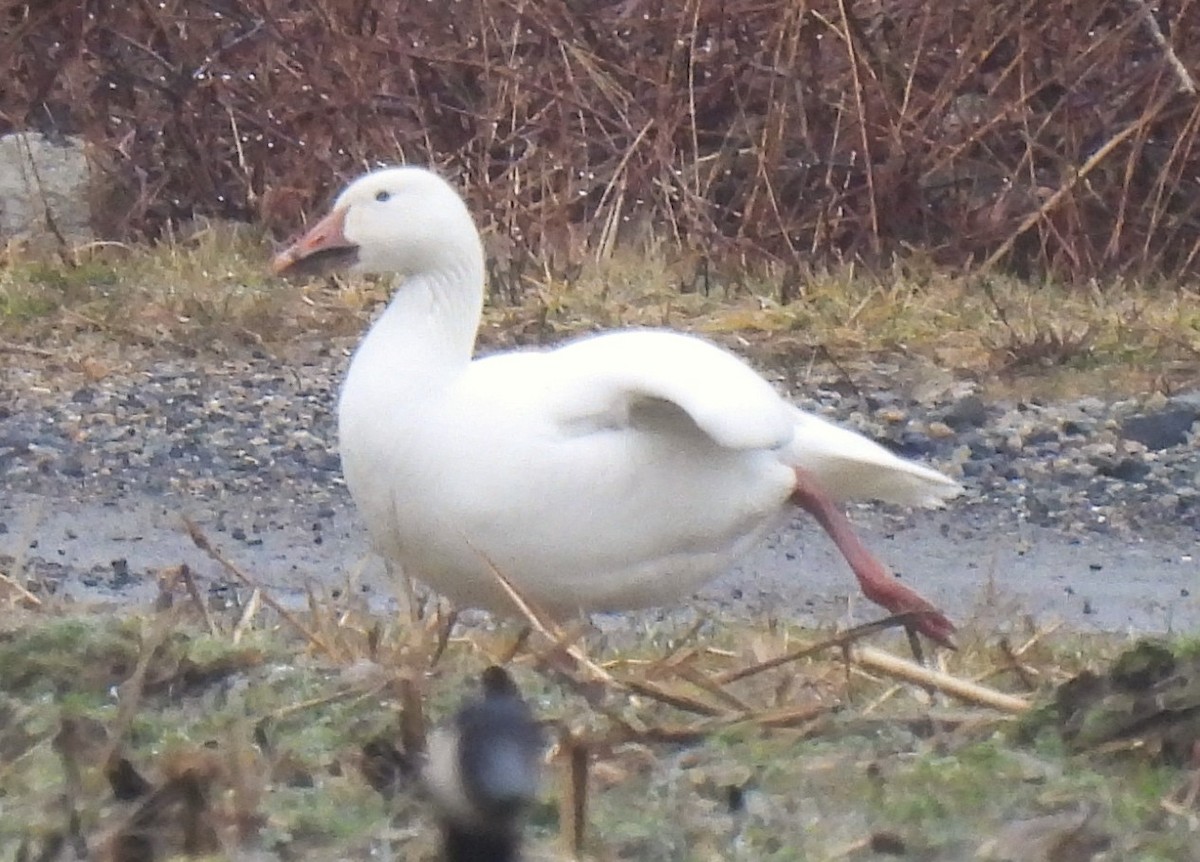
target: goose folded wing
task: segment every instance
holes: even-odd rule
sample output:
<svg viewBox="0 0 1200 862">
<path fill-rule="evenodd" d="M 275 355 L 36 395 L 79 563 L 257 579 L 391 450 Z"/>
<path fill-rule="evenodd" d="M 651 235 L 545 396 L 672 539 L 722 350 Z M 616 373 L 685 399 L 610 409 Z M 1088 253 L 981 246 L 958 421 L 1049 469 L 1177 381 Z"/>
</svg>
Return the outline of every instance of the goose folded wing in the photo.
<svg viewBox="0 0 1200 862">
<path fill-rule="evenodd" d="M 768 383 L 740 359 L 704 341 L 680 334 L 654 330 L 634 330 L 610 333 L 579 341 L 554 351 L 550 386 L 553 393 L 553 419 L 568 433 L 587 433 L 595 429 L 628 427 L 685 432 L 690 425 L 721 447 L 737 450 L 778 449 L 791 443 L 794 432 L 793 409 Z"/>
</svg>

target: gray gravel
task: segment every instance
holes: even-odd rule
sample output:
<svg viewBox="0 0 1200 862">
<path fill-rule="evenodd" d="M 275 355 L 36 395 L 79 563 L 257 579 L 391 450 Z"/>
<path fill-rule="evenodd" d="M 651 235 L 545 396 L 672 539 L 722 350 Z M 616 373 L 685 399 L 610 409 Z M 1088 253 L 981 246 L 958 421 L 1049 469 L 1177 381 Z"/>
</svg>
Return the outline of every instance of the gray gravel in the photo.
<svg viewBox="0 0 1200 862">
<path fill-rule="evenodd" d="M 366 589 L 389 590 L 374 562 L 358 568 L 367 553 L 340 477 L 331 409 L 352 341 L 290 345 L 283 355 L 123 351 L 80 370 L 77 363 L 24 355 L 0 355 L 0 572 L 6 555 L 20 560 L 23 572 L 80 595 L 138 596 L 150 587 L 156 568 L 187 561 L 217 584 L 223 577 L 191 548 L 177 528 L 180 512 L 196 518 L 229 553 L 269 583 L 292 590 L 309 578 L 340 584 L 350 570 Z M 979 385 L 931 369 L 874 363 L 838 370 L 799 366 L 779 375 L 782 383 L 794 375 L 798 404 L 849 424 L 908 455 L 929 461 L 962 478 L 968 492 L 945 513 L 907 513 L 875 507 L 854 509 L 877 550 L 933 598 L 959 614 L 977 606 L 983 584 L 993 575 L 1027 610 L 1070 617 L 1083 626 L 1165 628 L 1200 624 L 1195 597 L 1200 553 L 1200 390 L 1167 398 L 1089 398 L 1053 403 L 994 403 L 983 398 Z M 705 595 L 731 610 L 804 612 L 844 606 L 850 582 L 808 524 L 797 524 Z M 808 577 L 814 567 L 831 575 Z"/>
</svg>

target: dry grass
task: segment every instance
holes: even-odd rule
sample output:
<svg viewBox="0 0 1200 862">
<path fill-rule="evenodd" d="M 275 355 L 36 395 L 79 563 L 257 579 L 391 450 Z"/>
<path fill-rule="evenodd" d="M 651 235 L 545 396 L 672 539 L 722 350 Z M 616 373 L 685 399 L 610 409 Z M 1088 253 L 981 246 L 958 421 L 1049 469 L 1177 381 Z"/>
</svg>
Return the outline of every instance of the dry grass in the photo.
<svg viewBox="0 0 1200 862">
<path fill-rule="evenodd" d="M 997 276 L 957 276 L 913 258 L 882 271 L 853 266 L 803 271 L 766 268 L 755 274 L 710 271 L 660 249 L 641 254 L 621 253 L 579 267 L 568 280 L 533 266 L 493 273 L 490 303 L 481 334 L 483 346 L 552 342 L 573 334 L 617 326 L 667 326 L 701 333 L 748 353 L 763 364 L 796 367 L 816 361 L 853 362 L 876 355 L 904 359 L 984 379 L 994 391 L 1066 395 L 1089 390 L 1095 382 L 1130 391 L 1172 391 L 1193 381 L 1200 365 L 1200 297 L 1192 287 L 1117 282 L 1070 289 L 1050 283 L 1036 285 Z M 75 250 L 70 263 L 25 257 L 14 251 L 0 267 L 0 335 L 9 351 L 60 349 L 64 344 L 130 344 L 172 350 L 282 349 L 292 342 L 336 341 L 358 335 L 387 293 L 381 282 L 367 281 L 295 285 L 267 277 L 264 238 L 248 228 L 216 223 L 153 247 L 101 246 Z"/>
<path fill-rule="evenodd" d="M 532 291 L 534 303 L 500 316 L 498 328 L 510 330 L 533 314 L 540 328 L 557 334 L 618 325 L 671 326 L 744 342 L 761 357 L 859 358 L 879 354 L 916 357 L 952 371 L 999 376 L 1006 380 L 1099 370 L 1108 376 L 1116 369 L 1136 378 L 1157 373 L 1156 387 L 1170 389 L 1192 379 L 1200 359 L 1200 295 L 1192 288 L 1165 289 L 1132 283 L 1093 284 L 1087 292 L 993 276 L 959 276 L 916 262 L 898 263 L 882 273 L 859 267 L 707 280 L 706 288 L 688 269 L 655 258 L 625 257 L 589 268 L 572 284 L 546 279 Z M 779 301 L 785 282 L 790 283 L 791 302 Z"/>
<path fill-rule="evenodd" d="M 56 261 L 27 255 L 14 247 L 0 263 L 0 334 L 33 345 L 43 341 L 54 345 L 88 333 L 113 342 L 163 348 L 234 348 L 286 341 L 307 333 L 334 335 L 358 331 L 363 301 L 357 291 L 325 290 L 318 286 L 297 286 L 268 278 L 262 234 L 246 226 L 216 222 L 198 223 L 184 234 L 148 247 L 105 243 L 79 247 Z"/>
</svg>

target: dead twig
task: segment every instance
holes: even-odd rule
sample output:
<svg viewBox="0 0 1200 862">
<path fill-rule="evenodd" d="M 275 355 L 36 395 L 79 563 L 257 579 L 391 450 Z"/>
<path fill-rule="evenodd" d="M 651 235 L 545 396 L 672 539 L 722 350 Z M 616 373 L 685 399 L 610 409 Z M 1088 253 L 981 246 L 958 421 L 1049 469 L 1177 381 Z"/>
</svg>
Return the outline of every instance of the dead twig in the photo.
<svg viewBox="0 0 1200 862">
<path fill-rule="evenodd" d="M 573 638 L 547 614 L 534 606 L 498 568 L 486 555 L 476 549 L 502 588 L 533 629 L 556 645 L 563 652 L 589 671 L 595 679 L 620 688 L 620 683 L 607 671 L 592 660 Z"/>
<path fill-rule="evenodd" d="M 34 607 L 39 607 L 43 604 L 41 599 L 15 580 L 6 574 L 0 573 L 0 584 L 17 594 L 20 600 Z"/>
<path fill-rule="evenodd" d="M 287 706 L 276 710 L 270 715 L 271 719 L 276 721 L 284 719 L 299 713 L 332 703 L 349 700 L 351 702 L 368 699 L 377 695 L 391 684 L 391 679 L 386 679 L 366 688 L 356 687 L 350 687 L 325 695 Z"/>
<path fill-rule="evenodd" d="M 559 741 L 559 747 L 563 764 L 562 792 L 560 796 L 560 822 L 562 826 L 560 832 L 565 851 L 570 859 L 581 859 L 586 836 L 588 796 L 589 754 L 587 742 L 564 728 Z"/>
<path fill-rule="evenodd" d="M 1101 164 L 1124 142 L 1143 130 L 1158 114 L 1169 98 L 1163 97 L 1154 105 L 1095 150 L 1078 170 L 1072 171 L 1069 177 L 1035 210 L 1026 217 L 1019 225 L 983 263 L 979 271 L 985 273 L 993 269 L 1012 249 L 1017 240 L 1058 206 L 1079 183 Z"/>
<path fill-rule="evenodd" d="M 1190 95 L 1196 94 L 1197 88 L 1195 82 L 1187 68 L 1179 58 L 1174 49 L 1167 40 L 1150 6 L 1143 0 L 1128 0 L 1128 4 L 1141 18 L 1152 38 L 1163 52 L 1164 56 L 1178 79 L 1179 90 Z"/>
<path fill-rule="evenodd" d="M 197 547 L 220 565 L 226 571 L 247 587 L 261 591 L 261 600 L 297 631 L 313 646 L 330 657 L 337 658 L 339 653 L 266 592 L 252 579 L 214 547 L 195 522 L 185 515 L 182 519 L 186 532 Z"/>
<path fill-rule="evenodd" d="M 846 631 L 812 644 L 806 645 L 786 654 L 751 665 L 717 675 L 713 681 L 720 685 L 727 685 L 773 669 L 789 663 L 796 662 L 831 648 L 844 648 L 868 636 L 903 624 L 909 620 L 910 614 L 902 614 L 857 626 Z"/>
<path fill-rule="evenodd" d="M 851 660 L 862 666 L 883 674 L 925 687 L 930 687 L 967 702 L 989 707 L 1012 714 L 1022 714 L 1032 707 L 1028 700 L 1007 694 L 943 672 L 924 667 L 871 647 L 859 645 L 850 649 Z"/>
<path fill-rule="evenodd" d="M 220 627 L 214 618 L 208 605 L 201 593 L 191 570 L 186 564 L 181 564 L 178 568 L 178 575 L 184 584 L 189 596 L 194 604 L 200 611 L 211 635 L 218 636 L 221 632 Z"/>
<path fill-rule="evenodd" d="M 40 348 L 4 341 L 0 341 L 0 353 L 6 353 L 35 356 L 41 358 L 54 358 L 60 354 Z"/>
</svg>

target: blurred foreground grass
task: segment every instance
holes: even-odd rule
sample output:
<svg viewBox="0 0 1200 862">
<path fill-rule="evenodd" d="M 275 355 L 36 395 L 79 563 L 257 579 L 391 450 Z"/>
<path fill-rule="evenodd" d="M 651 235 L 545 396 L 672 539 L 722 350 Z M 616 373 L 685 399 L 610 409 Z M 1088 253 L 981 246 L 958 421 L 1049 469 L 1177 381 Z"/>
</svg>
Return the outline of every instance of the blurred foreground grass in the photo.
<svg viewBox="0 0 1200 862">
<path fill-rule="evenodd" d="M 560 747 L 548 770 L 552 779 L 565 776 L 568 749 L 588 755 L 585 858 L 653 860 L 851 860 L 896 857 L 923 860 L 1192 860 L 1200 843 L 1196 764 L 1165 757 L 1150 721 L 1123 738 L 1063 736 L 1054 689 L 1086 668 L 1103 670 L 1128 643 L 1122 639 L 1033 630 L 968 628 L 957 653 L 938 657 L 946 672 L 1033 700 L 1040 707 L 1020 718 L 902 684 L 829 648 L 799 659 L 775 661 L 829 634 L 770 622 L 642 623 L 633 635 L 607 640 L 592 631 L 581 665 L 537 633 L 510 659 L 516 627 L 460 623 L 444 644 L 440 616 L 376 613 L 347 598 L 318 597 L 283 617 L 263 607 L 264 594 L 248 586 L 233 603 L 217 607 L 177 573 L 165 573 L 157 607 L 116 613 L 8 594 L 0 654 L 0 860 L 114 859 L 434 859 L 436 830 L 402 753 L 455 708 L 485 665 L 504 660 Z M 563 807 L 569 781 L 550 780 L 529 829 L 532 859 L 563 858 Z M 1191 687 L 1189 730 L 1195 739 L 1200 689 Z M 871 639 L 902 656 L 903 639 L 886 634 Z M 1180 656 L 1196 653 L 1194 644 L 1176 644 Z"/>
</svg>

